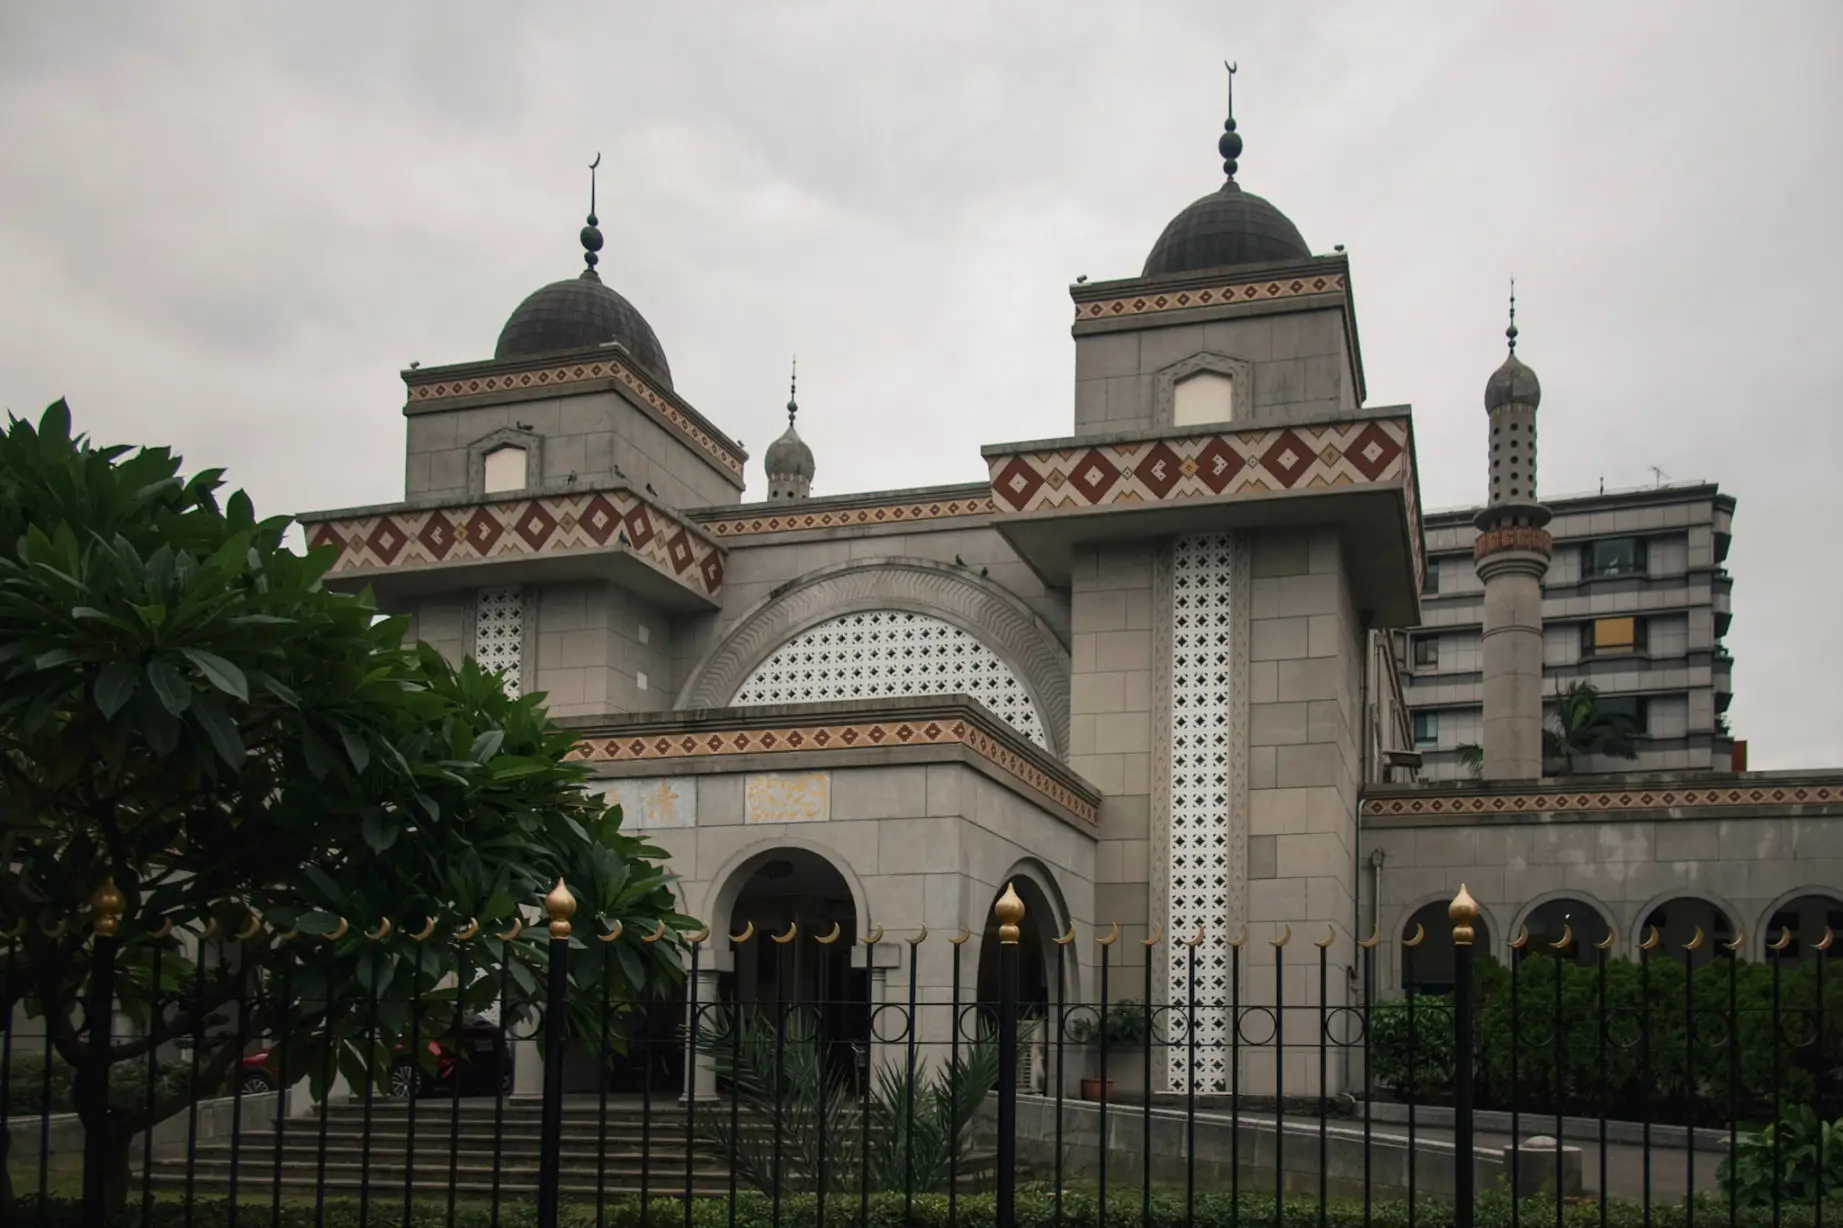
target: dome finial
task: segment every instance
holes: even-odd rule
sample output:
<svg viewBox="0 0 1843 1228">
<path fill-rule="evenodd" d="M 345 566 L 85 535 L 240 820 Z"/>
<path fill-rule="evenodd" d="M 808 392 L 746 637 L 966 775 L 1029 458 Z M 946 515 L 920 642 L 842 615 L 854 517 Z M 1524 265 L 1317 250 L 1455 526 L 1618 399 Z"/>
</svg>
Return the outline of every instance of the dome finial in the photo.
<svg viewBox="0 0 1843 1228">
<path fill-rule="evenodd" d="M 797 384 L 797 354 L 793 357 L 790 378 L 790 396 L 787 406 L 789 426 L 792 427 L 798 411 L 796 396 Z"/>
<path fill-rule="evenodd" d="M 1514 356 L 1518 334 L 1518 330 L 1515 322 L 1516 316 L 1515 280 L 1513 275 L 1510 279 L 1509 324 L 1506 331 L 1510 354 Z"/>
<path fill-rule="evenodd" d="M 1228 75 L 1228 95 L 1227 116 L 1224 126 L 1224 131 L 1218 142 L 1218 150 L 1223 159 L 1223 167 L 1227 183 L 1233 184 L 1238 164 L 1237 160 L 1243 148 L 1242 138 L 1236 133 L 1237 126 L 1233 114 L 1233 79 L 1239 65 L 1224 60 L 1224 66 Z"/>
<path fill-rule="evenodd" d="M 599 151 L 589 167 L 591 174 L 591 200 L 585 226 L 580 233 L 580 240 L 584 250 L 585 271 L 583 277 L 598 278 L 595 268 L 599 258 L 597 254 L 603 245 L 603 239 L 598 227 L 595 205 L 596 199 L 596 172 L 602 156 Z"/>
</svg>

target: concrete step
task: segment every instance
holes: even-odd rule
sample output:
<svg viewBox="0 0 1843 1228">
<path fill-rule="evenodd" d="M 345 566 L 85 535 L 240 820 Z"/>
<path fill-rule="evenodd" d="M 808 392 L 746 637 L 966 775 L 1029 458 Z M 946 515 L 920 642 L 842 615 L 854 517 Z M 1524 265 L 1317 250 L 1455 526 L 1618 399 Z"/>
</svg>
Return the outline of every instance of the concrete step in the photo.
<svg viewBox="0 0 1843 1228">
<path fill-rule="evenodd" d="M 541 1153 L 539 1146 L 495 1148 L 490 1140 L 464 1141 L 459 1150 L 418 1144 L 413 1157 L 419 1167 L 446 1168 L 452 1157 L 462 1166 L 536 1162 Z M 358 1141 L 329 1141 L 324 1153 L 330 1163 L 357 1163 L 368 1154 L 373 1164 L 383 1163 L 401 1166 L 406 1153 L 402 1146 L 361 1145 Z M 594 1165 L 602 1155 L 609 1165 L 640 1165 L 643 1153 L 637 1148 L 609 1148 L 598 1151 L 592 1144 L 566 1141 L 558 1153 L 565 1163 Z M 282 1154 L 283 1165 L 316 1164 L 322 1152 L 315 1140 L 285 1141 Z M 273 1144 L 258 1146 L 246 1141 L 233 1149 L 240 1167 L 254 1165 L 267 1169 L 274 1166 L 275 1154 Z M 655 1149 L 643 1155 L 652 1171 L 685 1169 L 686 1152 L 682 1149 Z M 229 1163 L 234 1152 L 229 1142 L 200 1143 L 193 1152 L 199 1163 Z M 722 1168 L 717 1157 L 701 1152 L 692 1152 L 691 1161 L 696 1169 Z M 156 1164 L 184 1164 L 183 1157 L 157 1158 Z"/>
</svg>

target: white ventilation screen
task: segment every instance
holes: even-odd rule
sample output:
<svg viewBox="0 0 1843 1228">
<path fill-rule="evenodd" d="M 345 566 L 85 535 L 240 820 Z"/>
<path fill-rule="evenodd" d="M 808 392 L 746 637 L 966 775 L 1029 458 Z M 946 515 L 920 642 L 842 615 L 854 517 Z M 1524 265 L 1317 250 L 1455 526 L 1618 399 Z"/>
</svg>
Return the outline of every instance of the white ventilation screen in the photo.
<svg viewBox="0 0 1843 1228">
<path fill-rule="evenodd" d="M 479 590 L 476 601 L 474 658 L 483 670 L 500 675 L 507 694 L 514 698 L 520 697 L 523 626 L 522 591 L 518 586 Z"/>
<path fill-rule="evenodd" d="M 1046 745 L 1042 724 L 1030 696 L 1013 671 L 993 651 L 963 629 L 931 616 L 899 611 L 874 611 L 841 616 L 808 629 L 781 645 L 748 677 L 731 702 L 739 706 L 958 694 L 970 695 L 1038 745 Z"/>
<path fill-rule="evenodd" d="M 1200 1005 L 1191 1024 L 1180 1011 L 1173 1014 L 1174 1039 L 1168 1058 L 1171 1087 L 1182 1089 L 1191 1077 L 1200 1092 L 1228 1089 L 1228 1019 L 1219 1004 L 1229 1001 L 1229 949 L 1219 940 L 1229 913 L 1229 847 L 1232 539 L 1227 534 L 1178 538 L 1173 545 L 1169 849 L 1169 933 L 1184 936 L 1203 926 L 1210 940 L 1196 949 L 1196 1000 Z M 1171 999 L 1188 1001 L 1192 950 L 1182 943 L 1170 943 Z M 1196 1071 L 1191 1072 L 1186 1025 L 1196 1028 Z"/>
</svg>

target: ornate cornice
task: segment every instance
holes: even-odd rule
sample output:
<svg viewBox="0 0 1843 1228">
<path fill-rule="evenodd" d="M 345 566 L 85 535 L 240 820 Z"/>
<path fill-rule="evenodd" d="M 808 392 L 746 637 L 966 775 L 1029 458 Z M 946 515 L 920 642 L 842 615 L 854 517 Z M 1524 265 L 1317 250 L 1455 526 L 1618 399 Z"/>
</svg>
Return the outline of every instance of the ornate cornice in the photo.
<svg viewBox="0 0 1843 1228">
<path fill-rule="evenodd" d="M 501 369 L 496 365 L 478 364 L 405 373 L 409 408 L 435 407 L 442 403 L 498 394 L 568 389 L 585 384 L 610 383 L 619 386 L 626 395 L 651 409 L 688 443 L 738 480 L 744 476 L 745 454 L 706 423 L 674 394 L 661 390 L 649 378 L 610 354 Z"/>
<path fill-rule="evenodd" d="M 961 628 L 988 646 L 1014 670 L 1029 691 L 1058 757 L 1067 754 L 1069 725 L 1069 657 L 1053 633 L 1028 607 L 996 584 L 949 565 L 913 558 L 885 558 L 856 561 L 811 573 L 772 595 L 742 618 L 688 679 L 676 706 L 681 709 L 727 706 L 757 666 L 784 642 L 808 628 L 840 615 L 874 609 L 903 610 L 939 617 Z"/>
<path fill-rule="evenodd" d="M 863 710 L 872 705 L 810 705 L 807 709 L 859 708 L 860 714 L 851 719 L 825 719 L 817 712 L 802 720 L 795 710 L 771 710 L 762 723 L 750 719 L 748 709 L 726 709 L 671 726 L 661 726 L 657 716 L 641 719 L 633 729 L 589 730 L 568 758 L 591 764 L 667 763 L 748 756 L 836 753 L 906 747 L 961 747 L 1036 795 L 1091 826 L 1098 822 L 1099 793 L 1057 764 L 1038 762 L 1036 751 L 994 717 L 990 726 L 966 705 L 908 704 L 880 716 Z"/>
<path fill-rule="evenodd" d="M 1532 789 L 1524 792 L 1495 791 L 1406 793 L 1364 798 L 1361 809 L 1364 818 L 1384 819 L 1438 818 L 1448 816 L 1527 816 L 1581 814 L 1595 817 L 1626 812 L 1667 811 L 1731 808 L 1778 810 L 1796 806 L 1843 804 L 1843 780 L 1831 782 L 1662 783 L 1653 785 Z"/>
<path fill-rule="evenodd" d="M 1075 314 L 1076 323 L 1118 318 L 1127 318 L 1240 303 L 1281 300 L 1328 294 L 1343 296 L 1348 283 L 1345 273 L 1285 275 L 1269 279 L 1245 281 L 1225 281 L 1167 289 L 1108 294 L 1109 287 L 1101 287 L 1103 296 L 1090 298 L 1078 293 Z"/>
<path fill-rule="evenodd" d="M 1475 560 L 1481 560 L 1489 555 L 1507 551 L 1519 551 L 1551 556 L 1553 546 L 1551 534 L 1545 529 L 1522 526 L 1505 526 L 1483 531 L 1475 538 L 1473 548 Z"/>
<path fill-rule="evenodd" d="M 718 599 L 724 576 L 724 552 L 699 530 L 623 487 L 521 498 L 415 506 L 408 505 L 315 514 L 303 518 L 310 548 L 334 548 L 338 554 L 327 575 L 333 578 L 507 559 L 554 557 L 576 552 L 622 550 L 703 597 Z"/>
<path fill-rule="evenodd" d="M 943 498 L 898 497 L 888 501 L 848 506 L 815 505 L 806 501 L 760 506 L 740 515 L 733 511 L 698 515 L 697 520 L 708 533 L 719 539 L 875 525 L 897 525 L 959 517 L 990 516 L 995 510 L 989 491 L 982 490 Z"/>
</svg>

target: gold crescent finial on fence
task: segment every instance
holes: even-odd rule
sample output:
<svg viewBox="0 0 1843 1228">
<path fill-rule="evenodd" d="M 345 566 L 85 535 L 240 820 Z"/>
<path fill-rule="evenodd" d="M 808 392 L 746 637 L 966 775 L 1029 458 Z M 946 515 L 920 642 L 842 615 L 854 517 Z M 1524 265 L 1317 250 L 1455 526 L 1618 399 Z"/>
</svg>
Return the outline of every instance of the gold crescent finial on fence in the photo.
<svg viewBox="0 0 1843 1228">
<path fill-rule="evenodd" d="M 1648 927 L 1646 935 L 1639 945 L 1641 950 L 1647 951 L 1656 949 L 1662 940 L 1657 926 L 1653 925 Z"/>
<path fill-rule="evenodd" d="M 755 937 L 755 929 L 752 920 L 745 924 L 745 929 L 739 934 L 729 934 L 730 941 L 735 944 L 740 945 L 746 944 Z"/>
<path fill-rule="evenodd" d="M 1408 948 L 1416 948 L 1425 941 L 1426 933 L 1424 925 L 1417 922 L 1413 936 L 1403 940 L 1402 946 Z"/>
<path fill-rule="evenodd" d="M 1824 936 L 1818 943 L 1814 944 L 1814 950 L 1821 952 L 1827 951 L 1832 944 L 1834 937 L 1831 927 L 1826 926 L 1824 932 Z"/>
<path fill-rule="evenodd" d="M 1072 921 L 1066 933 L 1054 939 L 1055 944 L 1066 946 L 1074 940 L 1075 936 L 1075 928 Z"/>
<path fill-rule="evenodd" d="M 217 935 L 219 928 L 217 918 L 207 916 L 205 924 L 201 929 L 197 931 L 196 937 L 201 941 L 209 940 Z M 51 936 L 60 936 L 64 927 L 60 923 L 57 934 Z"/>
<path fill-rule="evenodd" d="M 26 923 L 23 917 L 16 920 L 14 924 L 0 935 L 11 942 L 23 936 L 26 928 Z"/>
<path fill-rule="evenodd" d="M 278 943 L 285 943 L 294 941 L 300 937 L 300 932 L 296 929 L 292 929 L 277 935 L 277 939 Z M 165 935 L 158 935 L 162 937 Z"/>
<path fill-rule="evenodd" d="M 1250 935 L 1249 927 L 1245 922 L 1238 937 L 1227 940 L 1227 945 L 1238 950 L 1244 946 Z"/>
<path fill-rule="evenodd" d="M 598 941 L 605 943 L 611 943 L 619 940 L 624 933 L 624 924 L 617 919 L 608 933 L 598 936 Z"/>
<path fill-rule="evenodd" d="M 814 936 L 817 942 L 824 945 L 830 945 L 838 942 L 842 935 L 842 924 L 835 920 L 828 934 Z"/>
<path fill-rule="evenodd" d="M 883 939 L 885 931 L 881 925 L 875 925 L 864 935 L 863 942 L 865 946 L 870 946 L 879 942 Z"/>
<path fill-rule="evenodd" d="M 1612 949 L 1615 941 L 1615 934 L 1609 926 L 1608 931 L 1600 941 L 1594 944 L 1595 950 L 1607 951 Z"/>
<path fill-rule="evenodd" d="M 54 940 L 62 939 L 68 931 L 68 921 L 60 919 L 40 928 L 45 936 Z M 208 929 L 200 934 L 200 939 L 208 937 L 215 932 L 216 924 L 214 920 Z"/>
<path fill-rule="evenodd" d="M 1335 943 L 1336 937 L 1335 925 L 1327 922 L 1327 930 L 1326 937 L 1321 941 L 1316 942 L 1315 945 L 1321 949 L 1328 949 Z"/>
<path fill-rule="evenodd" d="M 1288 944 L 1292 937 L 1292 932 L 1289 924 L 1283 924 L 1282 934 L 1278 939 L 1270 940 L 1270 945 L 1277 949 L 1282 948 Z"/>
<path fill-rule="evenodd" d="M 1516 937 L 1509 942 L 1509 947 L 1514 950 L 1522 950 L 1527 948 L 1530 938 L 1527 925 L 1520 925 Z"/>
<path fill-rule="evenodd" d="M 336 942 L 344 938 L 350 929 L 348 920 L 342 916 L 338 918 L 338 923 L 335 928 L 324 936 L 324 940 L 330 943 Z M 215 927 L 215 920 L 200 937 L 207 937 Z"/>
<path fill-rule="evenodd" d="M 551 938 L 558 940 L 570 938 L 572 930 L 571 920 L 577 908 L 577 900 L 567 887 L 564 878 L 560 876 L 555 885 L 545 897 L 543 903 L 549 922 L 548 929 Z"/>
<path fill-rule="evenodd" d="M 1704 936 L 1702 928 L 1698 925 L 1696 926 L 1691 940 L 1682 948 L 1687 951 L 1695 951 L 1700 949 L 1703 944 Z"/>
<path fill-rule="evenodd" d="M 174 925 L 172 917 L 164 917 L 160 927 L 146 935 L 151 939 L 157 941 L 163 940 L 169 937 L 173 931 Z M 288 940 L 292 936 L 296 936 L 298 931 L 289 931 L 289 933 L 281 936 L 282 941 Z M 23 924 L 19 927 L 23 930 Z"/>
<path fill-rule="evenodd" d="M 972 933 L 969 926 L 963 925 L 961 932 L 957 935 L 949 939 L 949 942 L 957 946 L 962 946 L 970 940 Z"/>
<path fill-rule="evenodd" d="M 247 924 L 234 935 L 235 940 L 241 942 L 247 941 L 255 937 L 262 930 L 262 922 L 253 911 L 249 915 Z"/>
<path fill-rule="evenodd" d="M 1379 926 L 1373 930 L 1369 938 L 1362 940 L 1358 943 L 1359 947 L 1366 949 L 1373 949 L 1379 946 L 1381 940 L 1380 935 Z"/>
<path fill-rule="evenodd" d="M 1573 945 L 1573 937 L 1570 925 L 1565 922 L 1562 934 L 1558 941 L 1550 944 L 1552 950 L 1560 951 L 1565 950 Z"/>
<path fill-rule="evenodd" d="M 515 916 L 510 930 L 496 935 L 497 940 L 507 943 L 515 941 L 521 936 L 523 928 L 522 918 Z"/>
<path fill-rule="evenodd" d="M 1205 926 L 1199 923 L 1193 937 L 1184 941 L 1184 945 L 1191 948 L 1199 946 L 1204 941 L 1205 935 Z"/>
<path fill-rule="evenodd" d="M 436 933 L 437 923 L 434 915 L 426 919 L 426 925 L 419 931 L 410 935 L 413 941 L 424 943 Z"/>
<path fill-rule="evenodd" d="M 1117 922 L 1111 924 L 1110 931 L 1108 935 L 1104 937 L 1097 937 L 1096 941 L 1099 945 L 1106 946 L 1110 946 L 1116 943 L 1120 937 L 1120 928 Z"/>
<path fill-rule="evenodd" d="M 373 931 L 364 933 L 364 937 L 373 941 L 381 941 L 390 935 L 392 931 L 392 923 L 389 918 L 385 917 L 381 921 L 378 927 Z"/>
<path fill-rule="evenodd" d="M 1163 927 L 1155 924 L 1153 932 L 1150 936 L 1142 941 L 1142 946 L 1148 949 L 1155 947 L 1159 942 L 1163 940 L 1164 934 Z"/>
<path fill-rule="evenodd" d="M 1731 951 L 1739 951 L 1744 943 L 1744 933 L 1737 931 L 1732 940 L 1723 944 L 1724 948 Z M 1826 933 L 1826 943 L 1817 948 L 1822 951 L 1827 944 L 1829 932 L 1827 928 Z"/>
<path fill-rule="evenodd" d="M 477 937 L 481 930 L 481 926 L 476 918 L 470 918 L 468 924 L 456 931 L 453 936 L 456 941 L 467 942 Z"/>
<path fill-rule="evenodd" d="M 700 929 L 685 935 L 685 941 L 691 945 L 697 945 L 708 941 L 712 930 L 706 925 Z"/>
<path fill-rule="evenodd" d="M 660 920 L 653 931 L 640 937 L 643 943 L 656 943 L 662 939 L 667 931 L 665 920 Z M 790 927 L 790 940 L 792 932 Z"/>
<path fill-rule="evenodd" d="M 912 946 L 918 946 L 927 939 L 929 932 L 927 925 L 923 924 L 917 934 L 903 940 Z"/>
<path fill-rule="evenodd" d="M 788 929 L 785 934 L 778 935 L 770 934 L 771 941 L 783 945 L 793 942 L 797 935 L 797 922 L 790 921 Z"/>
<path fill-rule="evenodd" d="M 1768 946 L 1769 951 L 1782 952 L 1788 948 L 1792 940 L 1793 935 L 1791 929 L 1782 926 L 1780 937 Z"/>
</svg>

